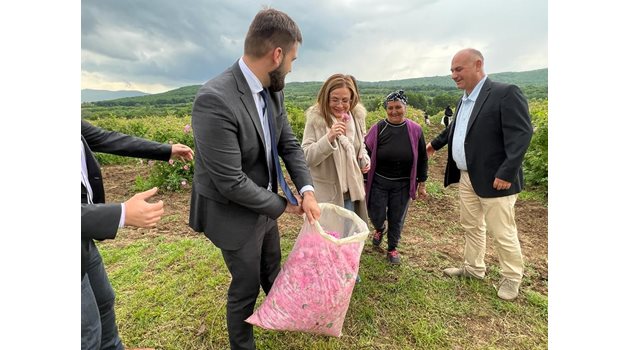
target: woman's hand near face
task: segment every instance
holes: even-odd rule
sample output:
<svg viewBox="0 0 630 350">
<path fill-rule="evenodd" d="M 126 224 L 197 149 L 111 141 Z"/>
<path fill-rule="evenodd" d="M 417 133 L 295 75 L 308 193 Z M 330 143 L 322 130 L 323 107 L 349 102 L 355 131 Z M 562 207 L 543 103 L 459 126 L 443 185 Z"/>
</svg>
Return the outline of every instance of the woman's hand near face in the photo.
<svg viewBox="0 0 630 350">
<path fill-rule="evenodd" d="M 335 139 L 339 136 L 345 134 L 346 130 L 346 126 L 344 122 L 336 121 L 335 121 L 332 126 L 329 130 L 327 135 L 330 143 L 332 144 Z"/>
</svg>

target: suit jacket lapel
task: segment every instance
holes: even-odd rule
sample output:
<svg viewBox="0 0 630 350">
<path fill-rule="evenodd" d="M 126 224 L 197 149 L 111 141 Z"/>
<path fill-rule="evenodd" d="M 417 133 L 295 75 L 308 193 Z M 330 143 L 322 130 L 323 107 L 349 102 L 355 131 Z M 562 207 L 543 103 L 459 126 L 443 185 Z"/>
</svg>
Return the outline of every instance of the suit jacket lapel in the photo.
<svg viewBox="0 0 630 350">
<path fill-rule="evenodd" d="M 246 109 L 254 125 L 258 135 L 264 145 L 264 135 L 262 126 L 256 105 L 253 99 L 253 95 L 251 90 L 243 74 L 237 61 L 232 67 L 232 71 L 234 75 L 236 81 L 237 89 L 241 94 L 240 98 Z"/>
<path fill-rule="evenodd" d="M 93 200 L 94 203 L 103 203 L 105 199 L 104 194 L 104 189 L 102 181 L 102 177 L 99 164 L 97 160 L 92 152 L 83 135 L 81 135 L 81 140 L 83 144 L 85 152 L 86 167 L 88 172 L 87 176 L 92 190 Z"/>
<path fill-rule="evenodd" d="M 490 93 L 491 87 L 491 82 L 489 78 L 487 78 L 479 93 L 469 119 L 467 127 L 466 134 L 467 136 L 470 129 L 477 117 L 483 105 L 487 99 Z"/>
</svg>

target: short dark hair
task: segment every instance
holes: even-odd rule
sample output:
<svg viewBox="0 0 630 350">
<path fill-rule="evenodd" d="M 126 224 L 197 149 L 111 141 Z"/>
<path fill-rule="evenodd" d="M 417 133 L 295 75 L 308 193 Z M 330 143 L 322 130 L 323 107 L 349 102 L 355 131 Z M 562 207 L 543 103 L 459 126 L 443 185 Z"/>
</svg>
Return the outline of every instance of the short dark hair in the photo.
<svg viewBox="0 0 630 350">
<path fill-rule="evenodd" d="M 285 13 L 271 8 L 267 8 L 258 12 L 250 25 L 248 32 L 245 39 L 244 50 L 245 54 L 256 58 L 260 58 L 276 47 L 280 47 L 285 52 L 289 52 L 295 43 L 302 43 L 302 36 L 299 28 L 295 22 Z"/>
</svg>

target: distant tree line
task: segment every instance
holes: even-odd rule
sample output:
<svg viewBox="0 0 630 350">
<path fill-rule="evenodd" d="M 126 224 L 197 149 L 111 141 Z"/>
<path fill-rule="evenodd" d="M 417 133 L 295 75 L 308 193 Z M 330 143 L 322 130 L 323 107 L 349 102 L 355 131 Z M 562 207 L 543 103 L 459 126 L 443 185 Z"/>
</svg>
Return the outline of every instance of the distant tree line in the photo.
<svg viewBox="0 0 630 350">
<path fill-rule="evenodd" d="M 402 89 L 406 91 L 410 106 L 423 111 L 429 115 L 435 115 L 444 111 L 446 106 L 455 107 L 462 95 L 461 91 L 457 89 L 449 76 L 438 76 L 391 81 L 375 82 L 368 82 L 358 81 L 359 89 L 363 103 L 369 111 L 376 111 L 382 103 L 385 96 L 393 90 Z M 181 116 L 190 115 L 193 101 L 200 85 L 192 85 L 162 93 L 104 101 L 85 103 L 81 105 L 82 117 L 88 119 L 95 119 L 112 116 L 130 118 L 154 115 L 163 116 L 168 115 Z M 525 72 L 512 72 L 489 74 L 490 79 L 518 85 L 529 100 L 540 99 L 546 99 L 548 94 L 547 79 L 547 68 Z M 315 103 L 317 95 L 323 82 L 293 82 L 287 84 L 284 91 L 286 102 L 291 104 L 291 108 L 303 111 Z"/>
</svg>

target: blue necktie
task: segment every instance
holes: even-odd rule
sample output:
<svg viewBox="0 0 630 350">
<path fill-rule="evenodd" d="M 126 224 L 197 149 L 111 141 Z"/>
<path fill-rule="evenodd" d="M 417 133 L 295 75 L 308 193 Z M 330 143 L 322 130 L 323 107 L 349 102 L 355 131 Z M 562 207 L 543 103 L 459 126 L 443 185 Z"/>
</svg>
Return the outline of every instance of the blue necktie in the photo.
<svg viewBox="0 0 630 350">
<path fill-rule="evenodd" d="M 268 93 L 266 89 L 263 89 L 260 93 L 262 96 L 264 101 L 263 112 L 263 116 L 266 110 L 270 133 L 272 158 L 274 163 L 277 180 L 286 196 L 288 201 L 293 205 L 297 205 L 298 201 L 290 190 L 289 186 L 284 177 L 282 171 L 280 164 L 279 159 L 276 142 L 274 120 L 271 109 L 266 107 L 269 106 Z"/>
</svg>

